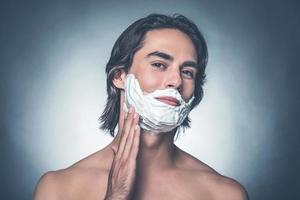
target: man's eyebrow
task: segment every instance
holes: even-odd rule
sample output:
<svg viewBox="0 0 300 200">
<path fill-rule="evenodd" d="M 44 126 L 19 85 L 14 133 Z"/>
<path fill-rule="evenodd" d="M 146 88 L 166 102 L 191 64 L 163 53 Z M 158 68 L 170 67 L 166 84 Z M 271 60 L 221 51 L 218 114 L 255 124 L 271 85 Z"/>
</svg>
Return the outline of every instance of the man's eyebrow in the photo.
<svg viewBox="0 0 300 200">
<path fill-rule="evenodd" d="M 187 61 L 183 62 L 180 66 L 180 68 L 187 67 L 192 67 L 196 69 L 198 69 L 198 64 L 196 62 L 192 61 Z"/>
<path fill-rule="evenodd" d="M 167 60 L 173 61 L 174 59 L 172 56 L 166 53 L 158 51 L 156 51 L 149 53 L 146 57 L 148 58 L 152 56 L 156 56 L 164 59 Z"/>
<path fill-rule="evenodd" d="M 148 58 L 152 56 L 156 56 L 164 59 L 167 60 L 173 61 L 174 59 L 174 57 L 166 53 L 158 51 L 156 51 L 149 53 L 146 57 Z M 198 64 L 194 61 L 187 61 L 183 62 L 180 66 L 180 68 L 187 67 L 192 67 L 198 69 Z"/>
</svg>

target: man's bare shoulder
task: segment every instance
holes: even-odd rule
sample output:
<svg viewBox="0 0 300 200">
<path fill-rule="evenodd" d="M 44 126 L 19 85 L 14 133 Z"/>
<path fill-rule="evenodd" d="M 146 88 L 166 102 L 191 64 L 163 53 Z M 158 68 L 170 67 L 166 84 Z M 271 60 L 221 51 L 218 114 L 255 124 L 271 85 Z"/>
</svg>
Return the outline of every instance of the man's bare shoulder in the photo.
<svg viewBox="0 0 300 200">
<path fill-rule="evenodd" d="M 214 192 L 215 190 L 215 197 L 216 199 L 233 200 L 246 200 L 248 199 L 248 195 L 246 190 L 245 189 L 240 183 L 235 180 L 231 178 L 220 175 L 218 176 L 220 177 L 214 177 L 211 183 L 211 188 Z"/>
<path fill-rule="evenodd" d="M 68 168 L 55 171 L 51 171 L 44 174 L 40 179 L 37 185 L 35 192 L 35 199 L 37 200 L 41 199 L 45 200 L 50 199 L 80 199 L 81 194 L 86 196 L 86 194 L 97 195 L 101 195 L 98 193 L 106 189 L 106 180 L 108 176 L 109 170 L 109 160 L 110 160 L 108 152 L 105 150 L 101 150 L 83 159 L 69 167 Z"/>
<path fill-rule="evenodd" d="M 180 167 L 187 178 L 188 182 L 192 183 L 191 188 L 194 188 L 195 196 L 202 195 L 208 196 L 206 199 L 243 200 L 248 199 L 247 193 L 243 186 L 239 183 L 233 179 L 222 175 L 212 168 L 206 164 L 189 154 L 181 150 L 180 154 L 181 154 L 183 163 Z M 202 194 L 196 194 L 200 192 Z"/>
</svg>

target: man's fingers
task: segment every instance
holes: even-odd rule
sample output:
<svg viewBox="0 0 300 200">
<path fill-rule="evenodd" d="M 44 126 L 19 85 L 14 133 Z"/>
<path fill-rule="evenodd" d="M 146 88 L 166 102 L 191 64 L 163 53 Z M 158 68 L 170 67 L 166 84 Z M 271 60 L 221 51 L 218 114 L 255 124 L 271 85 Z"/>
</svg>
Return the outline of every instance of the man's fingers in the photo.
<svg viewBox="0 0 300 200">
<path fill-rule="evenodd" d="M 133 143 L 134 138 L 135 130 L 136 125 L 138 125 L 139 119 L 138 113 L 134 113 L 134 115 L 131 126 L 130 127 L 129 133 L 128 135 L 124 149 L 123 154 L 124 159 L 127 159 L 129 156 Z"/>
<path fill-rule="evenodd" d="M 136 125 L 135 128 L 133 142 L 132 147 L 130 153 L 130 159 L 136 160 L 137 155 L 139 150 L 140 138 L 140 129 L 139 125 Z"/>
<path fill-rule="evenodd" d="M 129 132 L 133 118 L 134 113 L 134 109 L 132 107 L 129 109 L 129 113 L 127 114 L 127 118 L 126 118 L 122 129 L 120 133 L 121 135 L 120 143 L 119 144 L 118 148 L 117 155 L 116 155 L 118 159 L 121 155 L 122 156 L 126 142 Z"/>
<path fill-rule="evenodd" d="M 108 197 L 112 197 L 112 195 L 120 195 L 125 197 L 121 199 L 127 199 L 130 192 L 135 179 L 136 157 L 138 149 L 139 139 L 139 129 L 137 129 L 138 125 L 139 118 L 137 113 L 135 113 L 133 108 L 131 108 L 129 113 L 128 113 L 127 117 L 124 121 L 123 125 L 120 129 L 118 134 L 120 134 L 120 141 L 118 147 L 112 148 L 113 154 L 114 152 L 114 157 L 108 179 L 108 183 L 106 195 Z M 134 156 L 131 155 L 131 152 L 134 152 Z M 133 156 L 135 159 L 131 159 Z"/>
</svg>

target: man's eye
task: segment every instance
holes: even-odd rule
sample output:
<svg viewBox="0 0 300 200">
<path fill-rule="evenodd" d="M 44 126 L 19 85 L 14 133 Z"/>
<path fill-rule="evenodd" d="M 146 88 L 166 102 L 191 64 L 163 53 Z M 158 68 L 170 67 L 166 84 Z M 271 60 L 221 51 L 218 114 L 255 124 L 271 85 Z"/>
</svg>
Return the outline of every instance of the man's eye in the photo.
<svg viewBox="0 0 300 200">
<path fill-rule="evenodd" d="M 152 63 L 152 66 L 156 67 L 154 68 L 165 69 L 166 67 L 164 64 L 160 63 Z"/>
<path fill-rule="evenodd" d="M 188 70 L 182 70 L 182 73 L 185 77 L 190 78 L 194 78 L 194 73 L 192 71 Z"/>
</svg>

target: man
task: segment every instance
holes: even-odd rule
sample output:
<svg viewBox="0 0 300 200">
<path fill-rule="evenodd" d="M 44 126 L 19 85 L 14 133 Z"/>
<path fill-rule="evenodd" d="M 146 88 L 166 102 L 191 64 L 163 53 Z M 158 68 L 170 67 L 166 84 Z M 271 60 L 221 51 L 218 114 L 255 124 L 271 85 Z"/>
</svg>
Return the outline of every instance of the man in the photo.
<svg viewBox="0 0 300 200">
<path fill-rule="evenodd" d="M 174 137 L 179 128 L 189 127 L 188 112 L 201 102 L 203 94 L 202 86 L 205 78 L 205 69 L 207 61 L 207 49 L 205 41 L 195 24 L 183 16 L 178 15 L 173 17 L 162 15 L 152 14 L 135 22 L 124 31 L 114 45 L 111 56 L 106 68 L 108 97 L 106 107 L 101 117 L 102 128 L 109 131 L 111 135 L 115 137 L 112 142 L 103 149 L 78 162 L 66 169 L 47 173 L 40 179 L 35 194 L 35 200 L 60 199 L 105 199 L 109 200 L 126 199 L 154 199 L 191 200 L 195 199 L 212 200 L 218 199 L 227 200 L 242 200 L 247 199 L 246 192 L 240 184 L 233 180 L 219 174 L 211 168 L 197 159 L 178 148 L 174 143 Z M 117 124 L 118 128 L 117 135 L 114 135 Z"/>
</svg>

